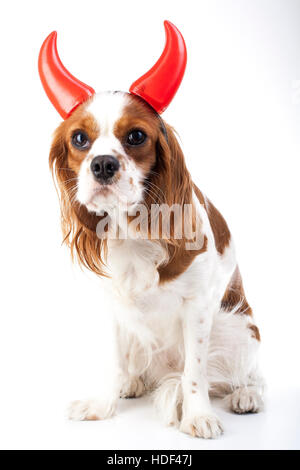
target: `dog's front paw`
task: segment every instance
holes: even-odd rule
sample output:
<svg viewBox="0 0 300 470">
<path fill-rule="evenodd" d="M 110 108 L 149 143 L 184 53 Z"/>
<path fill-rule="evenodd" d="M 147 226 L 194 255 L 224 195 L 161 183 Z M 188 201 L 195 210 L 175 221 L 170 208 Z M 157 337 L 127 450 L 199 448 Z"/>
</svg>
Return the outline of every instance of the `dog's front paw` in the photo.
<svg viewBox="0 0 300 470">
<path fill-rule="evenodd" d="M 124 383 L 121 391 L 120 396 L 122 398 L 137 398 L 141 396 L 142 396 L 145 391 L 145 386 L 142 380 L 138 377 L 131 377 Z"/>
<path fill-rule="evenodd" d="M 192 418 L 183 418 L 180 425 L 180 431 L 190 435 L 194 437 L 198 437 L 207 439 L 216 438 L 220 436 L 223 432 L 222 426 L 219 420 L 215 415 L 211 414 L 206 414 L 204 415 L 195 416 Z"/>
<path fill-rule="evenodd" d="M 116 408 L 116 401 L 104 401 L 93 399 L 90 400 L 74 401 L 69 405 L 68 411 L 68 418 L 72 420 L 86 420 L 90 421 L 106 419 L 114 415 Z"/>
<path fill-rule="evenodd" d="M 234 412 L 239 414 L 250 413 L 256 413 L 260 411 L 263 407 L 263 400 L 261 395 L 258 390 L 254 387 L 240 387 L 235 390 L 229 397 L 230 403 L 230 407 Z"/>
</svg>

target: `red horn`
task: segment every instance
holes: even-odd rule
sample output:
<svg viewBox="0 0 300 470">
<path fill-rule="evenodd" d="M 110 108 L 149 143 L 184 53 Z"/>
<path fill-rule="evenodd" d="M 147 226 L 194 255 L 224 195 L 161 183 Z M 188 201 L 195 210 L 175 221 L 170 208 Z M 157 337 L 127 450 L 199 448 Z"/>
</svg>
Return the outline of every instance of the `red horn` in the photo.
<svg viewBox="0 0 300 470">
<path fill-rule="evenodd" d="M 47 95 L 50 100 L 63 119 L 67 119 L 75 109 L 76 107 L 89 98 L 95 93 L 93 89 L 77 79 L 72 75 L 68 71 L 64 66 L 61 61 L 58 54 L 56 44 L 57 34 L 54 30 L 45 40 L 40 51 L 38 63 L 40 78 Z"/>
<path fill-rule="evenodd" d="M 153 67 L 145 74 L 133 83 L 130 88 L 130 92 L 141 97 L 153 107 L 158 113 L 162 113 L 170 103 L 174 96 L 182 80 L 186 66 L 187 56 L 185 42 L 179 30 L 169 21 L 164 21 L 166 40 L 165 46 L 162 54 Z"/>
</svg>

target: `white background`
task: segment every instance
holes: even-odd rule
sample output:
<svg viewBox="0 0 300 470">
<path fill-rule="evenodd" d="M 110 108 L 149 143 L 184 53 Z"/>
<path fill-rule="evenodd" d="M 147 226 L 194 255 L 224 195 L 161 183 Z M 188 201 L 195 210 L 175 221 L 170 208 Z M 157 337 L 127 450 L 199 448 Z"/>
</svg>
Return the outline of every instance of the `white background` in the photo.
<svg viewBox="0 0 300 470">
<path fill-rule="evenodd" d="M 161 1 L 61 1 L 11 1 L 1 5 L 1 97 L 0 101 L 1 157 L 0 166 L 1 220 L 0 439 L 0 448 L 83 448 L 126 449 L 145 448 L 178 449 L 299 448 L 300 440 L 299 423 L 300 413 L 299 345 L 300 341 L 299 270 L 300 50 L 300 2 L 291 0 Z M 164 42 L 163 19 L 169 19 L 177 25 L 185 37 L 188 50 L 188 66 L 181 89 L 163 117 L 179 131 L 189 170 L 195 181 L 226 217 L 235 239 L 246 291 L 262 335 L 262 363 L 268 385 L 267 409 L 263 414 L 240 417 L 220 410 L 226 434 L 215 442 L 194 439 L 162 426 L 148 399 L 122 401 L 117 418 L 105 422 L 73 423 L 66 420 L 64 410 L 70 400 L 90 397 L 101 393 L 102 370 L 109 365 L 109 313 L 100 280 L 71 266 L 68 251 L 61 246 L 58 202 L 48 168 L 48 154 L 51 135 L 61 119 L 43 93 L 37 70 L 37 56 L 43 40 L 55 28 L 58 32 L 58 47 L 62 60 L 73 74 L 99 91 L 109 89 L 127 90 L 132 82 L 152 65 L 161 53 Z"/>
</svg>

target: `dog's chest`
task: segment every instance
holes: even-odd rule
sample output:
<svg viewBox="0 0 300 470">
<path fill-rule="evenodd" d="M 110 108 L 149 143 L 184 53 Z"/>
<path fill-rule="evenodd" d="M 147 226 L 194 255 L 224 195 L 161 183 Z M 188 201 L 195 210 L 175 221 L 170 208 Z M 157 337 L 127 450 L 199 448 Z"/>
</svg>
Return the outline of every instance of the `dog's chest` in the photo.
<svg viewBox="0 0 300 470">
<path fill-rule="evenodd" d="M 159 275 L 157 269 L 158 264 L 160 263 L 164 255 L 163 251 L 159 245 L 146 240 L 130 240 L 110 240 L 108 244 L 108 265 L 112 280 L 113 286 L 119 296 L 131 299 L 139 297 L 144 293 L 158 286 L 159 282 Z"/>
<path fill-rule="evenodd" d="M 171 282 L 166 285 L 160 285 L 157 267 L 165 255 L 159 244 L 146 241 L 137 241 L 125 240 L 123 241 L 109 241 L 108 252 L 108 263 L 112 280 L 113 294 L 117 302 L 114 309 L 117 319 L 128 328 L 129 324 L 137 336 L 141 335 L 145 339 L 143 335 L 150 338 L 154 338 L 158 345 L 169 340 L 172 344 L 178 336 L 178 314 L 183 304 L 184 289 L 178 289 L 175 284 Z"/>
<path fill-rule="evenodd" d="M 114 293 L 122 304 L 136 307 L 150 319 L 150 316 L 157 315 L 166 317 L 168 313 L 173 315 L 180 310 L 182 306 L 187 300 L 201 296 L 205 297 L 207 289 L 207 276 L 203 276 L 203 271 L 206 272 L 208 268 L 206 255 L 196 258 L 189 268 L 172 281 L 160 284 L 157 266 L 164 260 L 165 252 L 162 246 L 158 243 L 154 243 L 148 240 L 130 240 L 110 240 L 108 244 L 108 264 L 110 271 Z"/>
</svg>

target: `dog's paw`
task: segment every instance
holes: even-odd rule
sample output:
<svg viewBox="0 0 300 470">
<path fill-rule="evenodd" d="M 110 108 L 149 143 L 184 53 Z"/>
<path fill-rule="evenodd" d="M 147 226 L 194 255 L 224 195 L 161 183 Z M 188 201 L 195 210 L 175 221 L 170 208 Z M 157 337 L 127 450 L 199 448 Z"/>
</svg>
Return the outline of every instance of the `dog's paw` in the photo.
<svg viewBox="0 0 300 470">
<path fill-rule="evenodd" d="M 249 413 L 256 413 L 260 411 L 263 406 L 263 402 L 262 398 L 260 394 L 255 387 L 240 387 L 235 390 L 229 397 L 229 401 L 231 410 L 238 414 Z"/>
<path fill-rule="evenodd" d="M 120 395 L 121 398 L 137 398 L 143 395 L 145 391 L 145 386 L 142 380 L 138 377 L 130 377 L 123 385 Z"/>
<path fill-rule="evenodd" d="M 198 437 L 206 439 L 217 438 L 223 433 L 223 429 L 221 424 L 218 418 L 213 414 L 206 414 L 204 415 L 196 416 L 191 419 L 189 418 L 183 418 L 180 425 L 180 431 L 190 435 L 194 437 Z"/>
<path fill-rule="evenodd" d="M 67 413 L 69 419 L 74 420 L 86 420 L 90 421 L 106 419 L 114 415 L 116 408 L 116 403 L 111 401 L 104 402 L 104 401 L 93 399 L 89 400 L 73 401 L 69 406 Z"/>
</svg>

